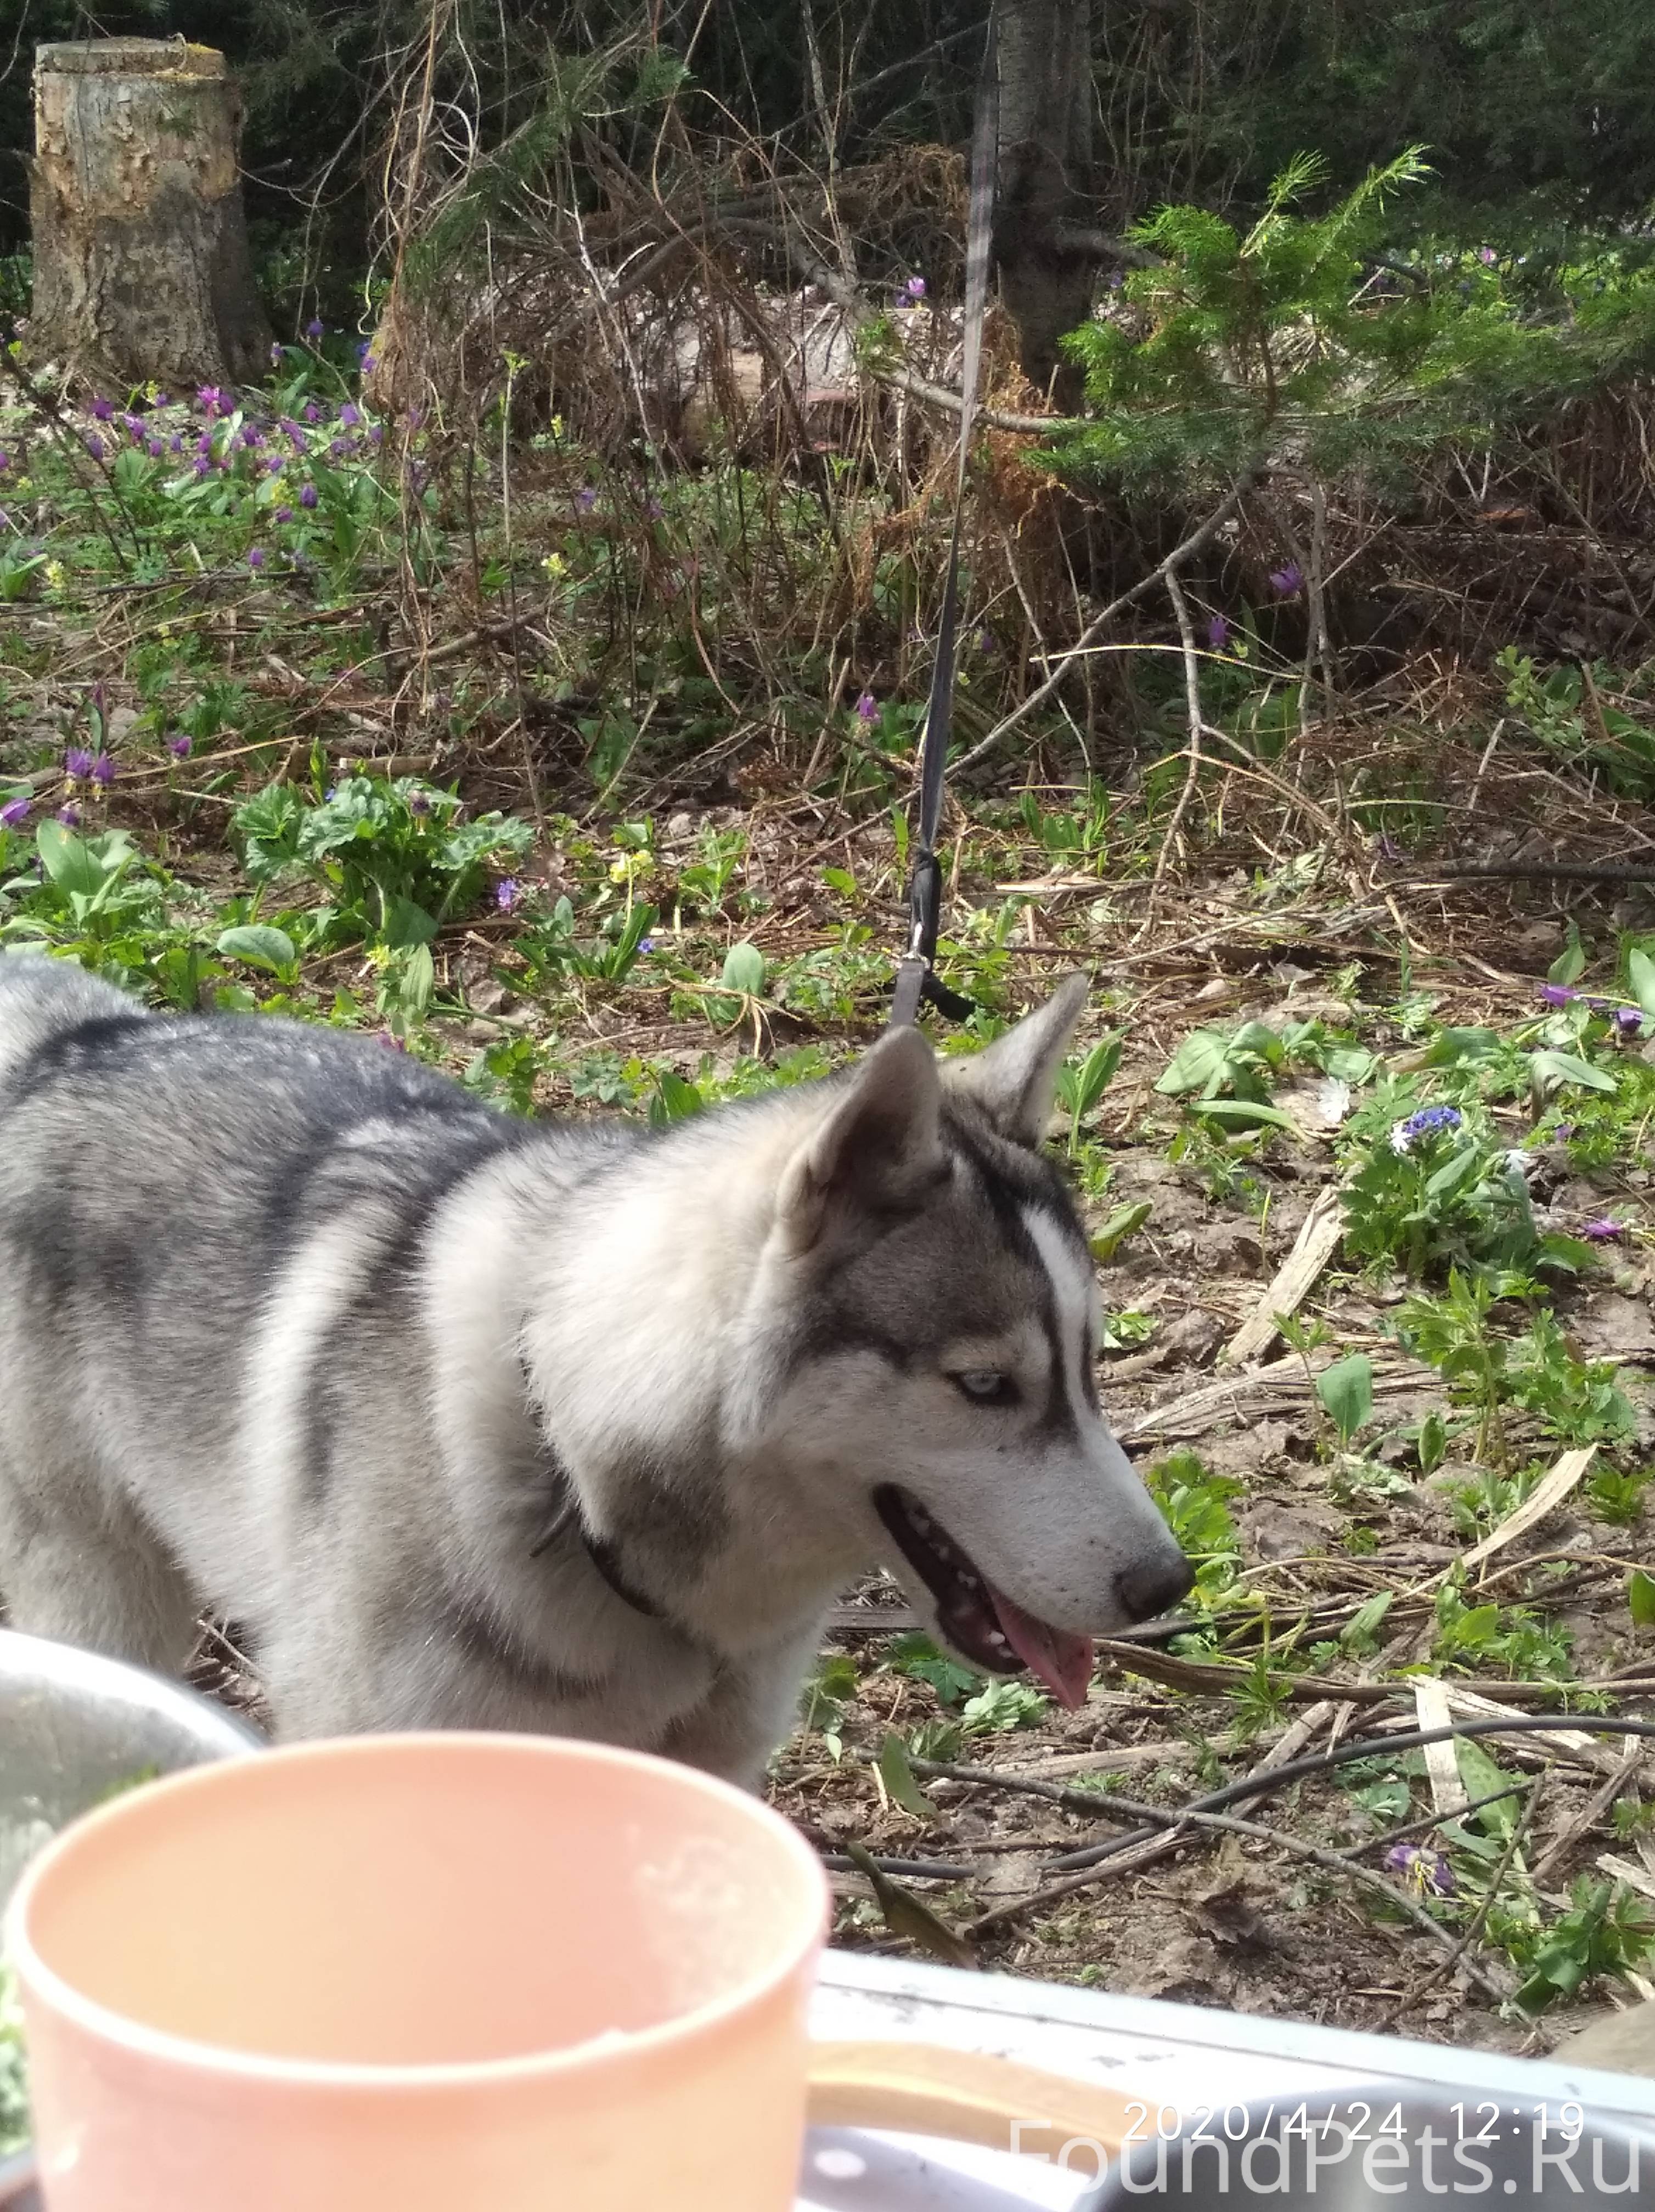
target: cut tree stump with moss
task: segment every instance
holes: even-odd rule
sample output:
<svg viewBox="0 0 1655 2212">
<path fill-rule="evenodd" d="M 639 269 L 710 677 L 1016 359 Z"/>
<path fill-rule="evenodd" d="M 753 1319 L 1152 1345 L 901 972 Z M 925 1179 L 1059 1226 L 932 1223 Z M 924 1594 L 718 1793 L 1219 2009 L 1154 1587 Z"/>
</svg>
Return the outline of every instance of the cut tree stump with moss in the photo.
<svg viewBox="0 0 1655 2212">
<path fill-rule="evenodd" d="M 165 384 L 239 382 L 267 370 L 273 337 L 255 291 L 239 181 L 240 96 L 221 52 L 180 40 L 111 40 L 44 44 L 36 50 L 34 80 L 36 154 L 30 170 L 34 295 L 27 342 L 31 357 L 127 387 L 155 379 Z"/>
</svg>

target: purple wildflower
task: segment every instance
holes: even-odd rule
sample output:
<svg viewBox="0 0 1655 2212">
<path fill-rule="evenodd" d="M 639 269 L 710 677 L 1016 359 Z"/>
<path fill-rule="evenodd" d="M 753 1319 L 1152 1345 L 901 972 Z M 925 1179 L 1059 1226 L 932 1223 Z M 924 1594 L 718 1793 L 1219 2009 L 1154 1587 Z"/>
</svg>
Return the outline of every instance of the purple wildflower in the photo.
<svg viewBox="0 0 1655 2212">
<path fill-rule="evenodd" d="M 647 955 L 653 952 L 655 948 L 655 939 L 651 936 L 646 936 L 639 941 L 637 949 L 640 954 Z"/>
<path fill-rule="evenodd" d="M 345 439 L 337 437 L 331 441 L 329 447 L 329 457 L 335 461 L 343 459 L 346 455 L 349 449 L 348 442 Z"/>
<path fill-rule="evenodd" d="M 363 351 L 361 362 L 361 373 L 366 376 L 372 376 L 377 365 L 375 358 L 370 352 Z"/>
<path fill-rule="evenodd" d="M 270 351 L 270 359 L 272 366 L 280 366 L 284 357 L 284 349 L 279 342 L 272 342 Z"/>
<path fill-rule="evenodd" d="M 1577 1000 L 1579 994 L 1572 988 L 1548 982 L 1537 986 L 1536 994 L 1541 1003 L 1549 1008 L 1559 1009 Z"/>
<path fill-rule="evenodd" d="M 94 419 L 101 422 L 108 422 L 113 419 L 115 411 L 113 403 L 104 396 L 99 395 L 94 398 L 90 404 L 90 410 Z"/>
<path fill-rule="evenodd" d="M 1295 561 L 1290 560 L 1280 568 L 1270 572 L 1269 580 L 1277 595 L 1284 599 L 1295 597 L 1304 589 L 1305 577 L 1301 566 Z"/>
<path fill-rule="evenodd" d="M 1583 1225 L 1580 1233 L 1583 1237 L 1591 1242 L 1606 1242 L 1618 1238 L 1625 1233 L 1625 1224 L 1611 1218 L 1604 1217 L 1591 1220 Z"/>
<path fill-rule="evenodd" d="M 384 437 L 384 428 L 382 424 L 376 423 L 372 426 L 368 434 L 371 444 L 376 447 L 382 444 Z"/>
<path fill-rule="evenodd" d="M 100 751 L 91 763 L 90 780 L 100 788 L 106 790 L 115 779 L 118 773 L 116 764 L 108 753 Z"/>
<path fill-rule="evenodd" d="M 1214 652 L 1223 652 L 1229 643 L 1231 630 L 1228 622 L 1221 614 L 1215 614 L 1208 623 L 1207 634 L 1209 646 Z"/>
<path fill-rule="evenodd" d="M 88 434 L 85 439 L 85 449 L 94 462 L 100 462 L 105 457 L 106 449 L 103 440 L 95 434 Z"/>
<path fill-rule="evenodd" d="M 314 402 L 307 402 L 301 411 L 302 418 L 305 423 L 313 425 L 320 420 L 320 409 Z"/>
<path fill-rule="evenodd" d="M 9 465 L 9 457 L 3 450 L 0 448 L 0 472 L 3 472 Z"/>
<path fill-rule="evenodd" d="M 274 510 L 273 519 L 279 525 L 290 524 L 295 519 L 294 511 L 290 507 L 280 506 Z"/>
<path fill-rule="evenodd" d="M 853 710 L 859 719 L 866 724 L 871 724 L 879 718 L 879 704 L 871 691 L 864 690 L 855 701 Z"/>
<path fill-rule="evenodd" d="M 305 326 L 304 336 L 313 341 L 319 339 L 325 333 L 325 326 L 319 317 L 313 316 Z"/>
<path fill-rule="evenodd" d="M 82 819 L 80 809 L 71 802 L 64 805 L 57 811 L 56 820 L 66 829 L 75 830 L 80 827 Z"/>
<path fill-rule="evenodd" d="M 1400 1843 L 1392 1846 L 1384 1855 L 1384 1864 L 1390 1870 L 1404 1876 L 1411 1887 L 1421 1894 L 1427 1891 L 1442 1898 L 1455 1894 L 1457 1884 L 1451 1866 L 1440 1853 L 1424 1846 L 1409 1843 Z"/>
<path fill-rule="evenodd" d="M 1498 258 L 1495 250 L 1486 245 L 1479 248 L 1477 258 L 1484 266 L 1494 266 Z"/>
<path fill-rule="evenodd" d="M 407 1049 L 405 1042 L 389 1030 L 379 1032 L 379 1042 L 386 1048 L 405 1054 Z"/>
<path fill-rule="evenodd" d="M 204 457 L 198 456 L 192 465 L 192 471 L 197 479 L 204 479 L 211 471 L 213 465 L 210 459 Z"/>
<path fill-rule="evenodd" d="M 177 731 L 167 738 L 167 750 L 176 759 L 182 760 L 189 757 L 192 750 L 192 740 L 189 734 Z"/>
<path fill-rule="evenodd" d="M 301 488 L 299 496 L 301 507 L 307 510 L 314 509 L 318 503 L 319 495 L 315 485 L 307 482 Z"/>
<path fill-rule="evenodd" d="M 416 404 L 408 409 L 406 416 L 406 427 L 411 432 L 417 430 L 423 423 L 423 410 Z"/>
<path fill-rule="evenodd" d="M 65 754 L 64 766 L 64 775 L 71 781 L 83 781 L 91 775 L 94 758 L 88 750 L 80 748 L 71 748 Z"/>
<path fill-rule="evenodd" d="M 495 896 L 497 908 L 503 913 L 510 913 L 515 905 L 519 894 L 520 887 L 515 878 L 502 878 L 496 884 Z"/>
<path fill-rule="evenodd" d="M 575 495 L 575 504 L 578 511 L 583 514 L 591 513 L 597 504 L 598 495 L 596 489 L 588 483 L 579 488 Z"/>
<path fill-rule="evenodd" d="M 265 563 L 265 555 L 262 548 L 253 547 L 247 552 L 246 558 L 248 567 L 255 572 L 262 569 Z"/>
<path fill-rule="evenodd" d="M 904 286 L 904 295 L 910 304 L 916 304 L 926 297 L 927 283 L 923 276 L 916 274 L 909 276 Z"/>
<path fill-rule="evenodd" d="M 210 421 L 219 414 L 227 410 L 227 395 L 221 388 L 210 386 L 203 386 L 198 388 L 197 402 Z"/>
<path fill-rule="evenodd" d="M 411 811 L 417 817 L 429 816 L 431 810 L 429 795 L 423 791 L 417 790 L 410 795 L 409 803 Z"/>
<path fill-rule="evenodd" d="M 344 428 L 354 428 L 359 426 L 362 421 L 360 410 L 352 404 L 347 403 L 340 410 L 338 420 Z"/>
<path fill-rule="evenodd" d="M 1641 1007 L 1623 1006 L 1615 1010 L 1611 1017 L 1612 1025 L 1617 1037 L 1624 1041 L 1634 1039 L 1640 1036 L 1645 1018 Z"/>
<path fill-rule="evenodd" d="M 27 819 L 31 811 L 31 802 L 27 797 L 18 796 L 0 805 L 0 829 L 9 830 L 21 826 Z"/>
</svg>

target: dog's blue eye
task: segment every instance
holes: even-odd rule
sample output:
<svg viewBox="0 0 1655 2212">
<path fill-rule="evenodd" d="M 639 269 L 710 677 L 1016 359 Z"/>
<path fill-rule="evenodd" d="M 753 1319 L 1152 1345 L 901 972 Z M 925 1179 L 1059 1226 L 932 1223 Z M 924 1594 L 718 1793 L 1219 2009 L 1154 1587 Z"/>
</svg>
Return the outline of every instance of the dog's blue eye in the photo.
<svg viewBox="0 0 1655 2212">
<path fill-rule="evenodd" d="M 967 1370 L 951 1376 L 958 1389 L 972 1402 L 982 1405 L 1007 1405 L 1015 1402 L 1017 1395 L 1016 1386 L 1009 1376 L 996 1370 Z"/>
</svg>

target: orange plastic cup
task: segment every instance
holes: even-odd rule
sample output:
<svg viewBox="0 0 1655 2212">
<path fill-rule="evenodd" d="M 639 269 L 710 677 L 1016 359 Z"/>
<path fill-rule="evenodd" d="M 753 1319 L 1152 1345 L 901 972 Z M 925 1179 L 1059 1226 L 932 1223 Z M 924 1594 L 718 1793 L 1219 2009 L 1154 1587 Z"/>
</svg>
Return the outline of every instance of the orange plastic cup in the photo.
<svg viewBox="0 0 1655 2212">
<path fill-rule="evenodd" d="M 167 1778 L 98 1810 L 70 1828 L 34 1863 L 12 1900 L 7 1935 L 22 1996 L 40 2177 L 49 2212 L 780 2212 L 793 2203 L 806 2106 L 806 2005 L 827 1922 L 827 1884 L 812 1851 L 782 1819 L 735 1789 L 666 1761 L 575 1741 L 447 1732 L 306 1744 Z"/>
</svg>

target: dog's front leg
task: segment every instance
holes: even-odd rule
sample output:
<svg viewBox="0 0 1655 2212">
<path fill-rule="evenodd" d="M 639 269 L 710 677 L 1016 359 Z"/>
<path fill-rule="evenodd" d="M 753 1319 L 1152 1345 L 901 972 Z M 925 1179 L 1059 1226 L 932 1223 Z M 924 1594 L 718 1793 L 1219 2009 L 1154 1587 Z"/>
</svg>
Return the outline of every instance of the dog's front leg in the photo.
<svg viewBox="0 0 1655 2212">
<path fill-rule="evenodd" d="M 755 1792 L 761 1788 L 770 1757 L 796 1723 L 802 1682 L 818 1649 L 821 1628 L 813 1621 L 808 1630 L 764 1652 L 721 1664 L 707 1697 L 675 1721 L 660 1747 L 662 1753 Z"/>
</svg>

